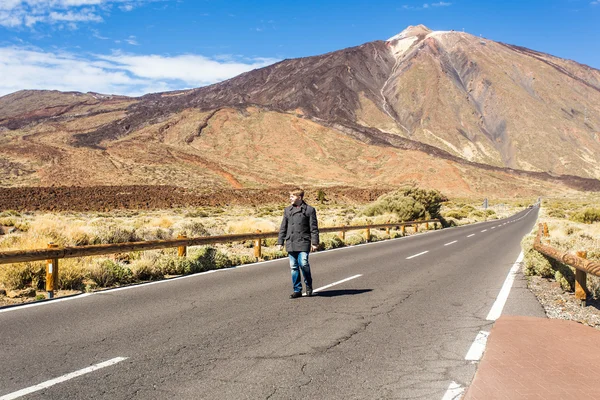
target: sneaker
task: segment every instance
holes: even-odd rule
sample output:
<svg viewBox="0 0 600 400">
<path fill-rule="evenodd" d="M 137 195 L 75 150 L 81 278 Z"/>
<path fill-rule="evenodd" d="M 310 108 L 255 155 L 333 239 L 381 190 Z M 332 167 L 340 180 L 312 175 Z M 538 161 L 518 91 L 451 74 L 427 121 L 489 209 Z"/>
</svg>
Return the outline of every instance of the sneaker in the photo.
<svg viewBox="0 0 600 400">
<path fill-rule="evenodd" d="M 313 295 L 313 291 L 312 287 L 306 287 L 306 295 L 307 297 L 311 297 Z"/>
<path fill-rule="evenodd" d="M 300 292 L 294 292 L 290 295 L 290 299 L 293 299 L 298 298 L 302 296 L 302 293 Z"/>
</svg>

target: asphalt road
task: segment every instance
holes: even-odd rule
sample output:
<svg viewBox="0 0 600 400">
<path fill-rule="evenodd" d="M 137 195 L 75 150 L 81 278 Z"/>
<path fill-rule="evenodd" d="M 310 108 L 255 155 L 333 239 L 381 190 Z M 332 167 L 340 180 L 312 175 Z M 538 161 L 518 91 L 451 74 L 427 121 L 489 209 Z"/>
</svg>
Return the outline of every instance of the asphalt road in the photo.
<svg viewBox="0 0 600 400">
<path fill-rule="evenodd" d="M 486 319 L 510 270 L 520 254 L 520 239 L 533 229 L 538 209 L 527 209 L 507 219 L 430 232 L 414 236 L 312 254 L 310 258 L 317 296 L 290 300 L 291 282 L 287 260 L 278 260 L 152 284 L 102 292 L 63 301 L 51 301 L 32 307 L 0 310 L 0 400 L 15 398 L 29 388 L 27 399 L 351 399 L 399 398 L 442 399 L 453 384 L 465 387 L 472 381 L 478 363 L 464 359 L 479 331 L 490 331 L 493 322 Z M 542 309 L 518 277 L 502 313 L 543 316 Z M 33 386 L 61 377 L 62 381 L 33 392 Z M 109 361 L 108 365 L 90 372 L 82 369 Z M 67 376 L 80 370 L 80 376 Z"/>
</svg>

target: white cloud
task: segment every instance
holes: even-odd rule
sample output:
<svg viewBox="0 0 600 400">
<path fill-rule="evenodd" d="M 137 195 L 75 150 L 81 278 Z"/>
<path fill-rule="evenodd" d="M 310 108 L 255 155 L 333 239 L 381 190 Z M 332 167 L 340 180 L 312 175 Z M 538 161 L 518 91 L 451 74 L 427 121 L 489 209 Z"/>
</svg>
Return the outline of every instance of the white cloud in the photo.
<svg viewBox="0 0 600 400">
<path fill-rule="evenodd" d="M 131 45 L 139 46 L 139 43 L 137 41 L 135 36 L 129 36 L 129 38 L 124 41 Z"/>
<path fill-rule="evenodd" d="M 401 9 L 408 10 L 424 10 L 431 9 L 431 7 L 440 7 L 449 6 L 453 3 L 441 1 L 440 2 L 434 3 L 425 3 L 421 6 L 419 7 L 407 5 L 403 5 Z"/>
<path fill-rule="evenodd" d="M 0 26 L 11 28 L 23 26 L 31 28 L 36 24 L 43 23 L 55 24 L 56 23 L 68 23 L 72 27 L 77 27 L 76 23 L 99 22 L 103 22 L 102 13 L 108 13 L 113 5 L 118 5 L 121 10 L 126 11 L 130 11 L 135 7 L 144 3 L 162 0 L 0 0 Z"/>
<path fill-rule="evenodd" d="M 271 64 L 279 60 L 267 58 L 241 59 L 231 56 L 226 62 L 198 55 L 163 56 L 159 55 L 137 55 L 122 53 L 116 53 L 109 55 L 92 55 L 85 57 L 63 52 L 52 53 L 23 47 L 0 47 L 0 76 L 12 78 L 0 80 L 0 96 L 24 89 L 51 89 L 65 91 L 90 91 L 108 94 L 118 94 L 136 96 L 152 92 L 183 89 L 203 86 L 231 78 L 241 73 Z"/>
</svg>

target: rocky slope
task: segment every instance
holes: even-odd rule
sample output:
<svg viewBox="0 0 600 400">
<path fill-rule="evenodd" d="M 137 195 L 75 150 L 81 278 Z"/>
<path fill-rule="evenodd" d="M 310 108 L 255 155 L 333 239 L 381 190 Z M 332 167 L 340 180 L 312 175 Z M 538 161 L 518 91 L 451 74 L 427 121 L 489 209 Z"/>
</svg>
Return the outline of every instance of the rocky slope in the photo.
<svg viewBox="0 0 600 400">
<path fill-rule="evenodd" d="M 566 60 L 516 46 L 494 42 L 461 32 L 433 32 L 423 26 L 410 27 L 387 41 L 378 41 L 324 55 L 284 61 L 211 86 L 185 91 L 151 94 L 138 98 L 43 91 L 22 91 L 0 98 L 0 186 L 173 185 L 194 188 L 242 188 L 275 187 L 284 184 L 378 186 L 397 185 L 410 180 L 454 194 L 526 195 L 600 189 L 600 71 Z"/>
</svg>

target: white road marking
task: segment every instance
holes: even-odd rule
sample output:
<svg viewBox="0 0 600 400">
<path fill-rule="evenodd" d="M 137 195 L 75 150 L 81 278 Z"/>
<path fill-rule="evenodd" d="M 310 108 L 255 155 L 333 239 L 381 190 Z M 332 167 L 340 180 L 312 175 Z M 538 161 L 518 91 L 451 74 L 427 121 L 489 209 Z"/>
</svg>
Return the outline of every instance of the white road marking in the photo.
<svg viewBox="0 0 600 400">
<path fill-rule="evenodd" d="M 419 253 L 408 257 L 405 259 L 411 259 L 427 253 L 430 251 L 426 251 Z"/>
<path fill-rule="evenodd" d="M 523 252 L 521 252 L 518 258 L 510 270 L 506 278 L 498 296 L 486 318 L 486 320 L 494 321 L 499 318 L 501 314 L 510 292 L 517 271 L 520 266 L 524 256 Z"/>
<path fill-rule="evenodd" d="M 358 274 L 353 276 L 327 285 L 313 290 L 313 293 L 315 293 L 323 290 L 328 288 L 339 284 L 359 277 L 363 275 L 362 274 Z"/>
<path fill-rule="evenodd" d="M 452 381 L 447 390 L 442 400 L 456 400 L 460 399 L 465 389 L 460 386 L 460 384 L 455 383 L 457 382 Z"/>
<path fill-rule="evenodd" d="M 472 235 L 468 235 L 467 237 L 471 237 L 476 235 L 474 234 L 470 234 Z"/>
<path fill-rule="evenodd" d="M 481 231 L 482 233 L 487 231 L 487 229 L 485 229 Z"/>
<path fill-rule="evenodd" d="M 94 371 L 103 368 L 116 364 L 127 359 L 127 357 L 119 357 L 112 359 L 68 374 L 41 383 L 37 385 L 14 392 L 0 397 L 0 400 L 9 400 L 16 399 L 31 393 L 45 389 L 52 386 L 80 376 Z"/>
<path fill-rule="evenodd" d="M 447 246 L 453 244 L 457 242 L 457 240 L 444 244 L 444 246 Z"/>
<path fill-rule="evenodd" d="M 491 227 L 491 229 L 495 229 L 495 227 Z"/>
<path fill-rule="evenodd" d="M 465 356 L 465 360 L 472 361 L 479 361 L 483 355 L 489 334 L 489 332 L 484 331 L 480 331 L 476 337 L 475 340 L 468 351 L 467 355 Z"/>
</svg>

